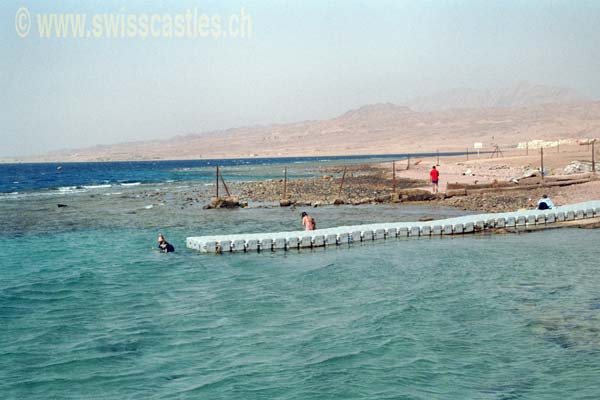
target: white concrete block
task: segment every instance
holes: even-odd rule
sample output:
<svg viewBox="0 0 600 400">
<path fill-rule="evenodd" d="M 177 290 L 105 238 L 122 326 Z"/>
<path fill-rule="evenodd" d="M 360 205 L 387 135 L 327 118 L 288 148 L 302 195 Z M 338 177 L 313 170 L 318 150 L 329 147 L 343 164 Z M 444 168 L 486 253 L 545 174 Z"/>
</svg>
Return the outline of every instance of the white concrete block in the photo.
<svg viewBox="0 0 600 400">
<path fill-rule="evenodd" d="M 546 214 L 545 218 L 545 222 L 548 223 L 554 223 L 556 220 L 556 214 L 552 212 L 547 214 Z"/>
<path fill-rule="evenodd" d="M 432 235 L 441 235 L 442 233 L 442 226 L 438 225 L 434 225 L 432 228 Z"/>
<path fill-rule="evenodd" d="M 308 248 L 312 247 L 312 236 L 308 235 L 307 235 L 300 237 L 300 248 Z"/>
<path fill-rule="evenodd" d="M 545 224 L 546 222 L 546 215 L 541 214 L 537 216 L 537 220 L 536 223 L 539 224 Z"/>
<path fill-rule="evenodd" d="M 397 229 L 395 228 L 388 228 L 386 231 L 386 238 L 396 238 L 397 236 Z"/>
<path fill-rule="evenodd" d="M 373 231 L 371 230 L 363 230 L 361 234 L 363 242 L 364 241 L 368 241 L 373 240 L 374 236 L 373 235 Z"/>
<path fill-rule="evenodd" d="M 233 251 L 237 252 L 241 252 L 245 251 L 245 240 L 241 239 L 237 239 L 233 241 L 232 250 Z"/>
<path fill-rule="evenodd" d="M 300 244 L 300 241 L 298 237 L 293 236 L 286 238 L 286 245 L 287 249 L 298 249 Z"/>
<path fill-rule="evenodd" d="M 443 228 L 443 234 L 446 235 L 452 235 L 453 233 L 453 226 L 449 224 L 445 224 Z"/>
<path fill-rule="evenodd" d="M 338 236 L 338 244 L 348 244 L 350 241 L 350 234 L 348 233 L 340 233 Z"/>
<path fill-rule="evenodd" d="M 276 238 L 273 245 L 273 249 L 276 250 L 285 250 L 286 246 L 286 239 L 282 237 L 277 237 L 279 238 Z"/>
<path fill-rule="evenodd" d="M 501 217 L 502 218 L 497 218 L 496 221 L 495 226 L 498 228 L 504 228 L 506 225 L 506 219 Z"/>
<path fill-rule="evenodd" d="M 416 237 L 420 236 L 420 227 L 418 226 L 412 226 L 410 229 L 410 236 L 412 237 Z"/>
<path fill-rule="evenodd" d="M 487 219 L 485 223 L 486 223 L 486 229 L 492 229 L 496 227 L 496 219 Z"/>
<path fill-rule="evenodd" d="M 329 246 L 333 246 L 338 244 L 338 235 L 336 234 L 328 234 L 326 238 L 326 244 Z"/>
<path fill-rule="evenodd" d="M 208 242 L 204 242 L 203 248 L 205 252 L 212 253 L 216 252 L 217 246 L 217 245 L 216 241 L 206 241 Z"/>
<path fill-rule="evenodd" d="M 575 212 L 573 211 L 568 211 L 566 214 L 565 220 L 570 221 L 570 220 L 574 220 L 575 218 Z"/>
<path fill-rule="evenodd" d="M 512 216 L 509 216 L 506 220 L 506 226 L 509 227 L 515 227 L 516 225 L 516 218 Z"/>
<path fill-rule="evenodd" d="M 363 240 L 361 231 L 353 231 L 351 237 L 352 235 L 352 241 L 355 242 L 360 242 Z"/>
<path fill-rule="evenodd" d="M 576 219 L 581 219 L 585 218 L 585 211 L 582 209 L 578 209 L 576 212 Z"/>
<path fill-rule="evenodd" d="M 462 234 L 464 230 L 464 228 L 463 224 L 455 224 L 453 228 L 455 234 Z"/>
<path fill-rule="evenodd" d="M 374 239 L 377 240 L 381 240 L 385 239 L 385 229 L 380 228 L 382 229 L 377 229 L 375 232 Z"/>
<path fill-rule="evenodd" d="M 421 236 L 430 236 L 431 234 L 431 226 L 427 225 L 420 227 L 421 232 Z"/>
<path fill-rule="evenodd" d="M 313 247 L 323 247 L 325 244 L 325 239 L 324 235 L 315 235 L 312 239 L 313 243 Z"/>
<path fill-rule="evenodd" d="M 528 215 L 527 214 L 526 220 L 526 224 L 529 225 L 535 225 L 537 221 L 536 220 L 536 215 L 532 214 Z"/>
<path fill-rule="evenodd" d="M 599 217 L 600 215 L 600 207 L 598 207 L 594 209 L 594 213 L 595 217 Z"/>
<path fill-rule="evenodd" d="M 196 239 L 188 237 L 187 239 L 186 237 L 186 247 L 191 249 L 198 250 L 199 250 Z"/>
<path fill-rule="evenodd" d="M 406 227 L 402 227 L 398 228 L 398 233 L 397 237 L 407 237 L 409 234 L 409 229 Z"/>
<path fill-rule="evenodd" d="M 474 231 L 474 223 L 472 222 L 467 222 L 464 227 L 464 233 L 473 233 Z"/>
<path fill-rule="evenodd" d="M 259 245 L 258 240 L 254 239 L 248 239 L 245 244 L 246 250 L 247 251 L 258 251 L 258 247 Z"/>
<path fill-rule="evenodd" d="M 273 246 L 273 240 L 270 238 L 265 238 L 260 240 L 260 250 L 263 251 L 271 251 Z"/>
<path fill-rule="evenodd" d="M 517 217 L 516 225 L 518 226 L 522 226 L 526 225 L 526 217 L 523 215 L 521 215 Z"/>
<path fill-rule="evenodd" d="M 480 230 L 481 231 L 485 229 L 485 221 L 481 220 L 479 220 L 475 222 L 475 224 L 476 230 Z"/>
<path fill-rule="evenodd" d="M 229 240 L 223 240 L 219 242 L 219 247 L 220 245 L 221 252 L 231 252 L 232 244 L 233 243 Z"/>
<path fill-rule="evenodd" d="M 594 216 L 594 210 L 590 208 L 588 209 L 586 209 L 585 213 L 585 217 L 588 218 L 593 218 Z"/>
<path fill-rule="evenodd" d="M 566 217 L 564 212 L 560 212 L 556 213 L 556 219 L 558 222 L 562 222 L 566 220 Z"/>
</svg>

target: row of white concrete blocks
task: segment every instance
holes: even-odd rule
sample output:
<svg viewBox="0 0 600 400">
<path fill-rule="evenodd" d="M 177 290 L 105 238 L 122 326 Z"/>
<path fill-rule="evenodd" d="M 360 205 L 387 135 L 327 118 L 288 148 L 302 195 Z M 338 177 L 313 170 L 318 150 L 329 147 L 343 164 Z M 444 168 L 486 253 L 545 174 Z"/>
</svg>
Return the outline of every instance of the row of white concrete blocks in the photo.
<svg viewBox="0 0 600 400">
<path fill-rule="evenodd" d="M 595 201 L 543 211 L 535 210 L 511 213 L 474 215 L 428 222 L 406 222 L 362 225 L 305 231 L 236 235 L 190 237 L 186 238 L 186 247 L 208 253 L 287 250 L 349 244 L 355 242 L 361 242 L 397 238 L 467 234 L 497 228 L 516 228 L 589 218 L 600 217 L 600 201 Z"/>
</svg>

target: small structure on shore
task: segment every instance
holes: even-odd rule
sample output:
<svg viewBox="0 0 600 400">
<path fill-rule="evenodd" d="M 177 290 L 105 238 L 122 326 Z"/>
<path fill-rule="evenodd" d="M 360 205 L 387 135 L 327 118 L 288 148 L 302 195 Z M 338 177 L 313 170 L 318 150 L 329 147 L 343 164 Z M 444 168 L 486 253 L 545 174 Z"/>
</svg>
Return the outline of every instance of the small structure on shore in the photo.
<svg viewBox="0 0 600 400">
<path fill-rule="evenodd" d="M 213 197 L 210 204 L 205 205 L 203 208 L 206 209 L 232 208 L 240 208 L 238 207 L 244 208 L 248 206 L 248 202 L 242 202 L 236 197 Z"/>
<path fill-rule="evenodd" d="M 232 196 L 226 183 L 221 173 L 218 164 L 216 170 L 216 197 L 211 198 L 211 202 L 203 207 L 205 209 L 216 209 L 229 208 L 227 209 L 243 207 L 242 208 L 249 206 L 247 202 L 241 202 L 238 197 Z M 219 197 L 219 179 L 222 183 L 223 187 L 226 191 L 227 197 Z"/>
<path fill-rule="evenodd" d="M 283 190 L 283 194 L 282 197 L 279 202 L 280 207 L 288 207 L 292 205 L 292 203 L 290 199 L 288 199 L 287 194 L 287 167 L 285 167 L 284 170 Z"/>
</svg>

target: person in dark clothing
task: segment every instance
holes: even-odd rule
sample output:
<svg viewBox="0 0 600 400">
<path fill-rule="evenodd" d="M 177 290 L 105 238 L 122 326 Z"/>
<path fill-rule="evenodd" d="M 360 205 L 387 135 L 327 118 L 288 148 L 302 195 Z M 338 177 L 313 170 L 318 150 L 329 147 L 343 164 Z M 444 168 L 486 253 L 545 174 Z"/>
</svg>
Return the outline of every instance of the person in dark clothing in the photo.
<svg viewBox="0 0 600 400">
<path fill-rule="evenodd" d="M 165 239 L 163 234 L 159 234 L 158 237 L 158 244 L 160 251 L 166 253 L 173 252 L 175 251 L 174 246 L 167 242 Z"/>
</svg>

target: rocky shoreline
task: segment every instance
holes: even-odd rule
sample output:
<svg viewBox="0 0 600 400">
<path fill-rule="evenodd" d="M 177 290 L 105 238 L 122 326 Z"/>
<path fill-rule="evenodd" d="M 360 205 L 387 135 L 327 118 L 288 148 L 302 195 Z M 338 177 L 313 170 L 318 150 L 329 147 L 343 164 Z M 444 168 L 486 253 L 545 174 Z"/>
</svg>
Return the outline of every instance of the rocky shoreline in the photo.
<svg viewBox="0 0 600 400">
<path fill-rule="evenodd" d="M 244 207 L 249 203 L 260 203 L 261 207 L 278 207 L 282 200 L 285 205 L 318 207 L 328 205 L 399 204 L 434 204 L 442 206 L 459 208 L 472 211 L 499 212 L 511 211 L 520 208 L 531 208 L 536 206 L 537 194 L 529 192 L 499 193 L 487 193 L 448 198 L 443 193 L 435 194 L 425 188 L 430 184 L 425 180 L 397 177 L 395 182 L 388 170 L 380 165 L 347 165 L 342 185 L 342 172 L 344 167 L 321 168 L 322 176 L 314 178 L 300 178 L 288 180 L 284 186 L 284 179 L 229 183 L 230 190 Z"/>
<path fill-rule="evenodd" d="M 471 193 L 461 196 L 448 196 L 444 193 L 434 194 L 428 188 L 429 182 L 425 180 L 403 177 L 397 172 L 395 183 L 392 174 L 387 165 L 375 164 L 347 165 L 343 185 L 340 171 L 345 167 L 330 167 L 321 169 L 322 176 L 317 178 L 303 178 L 288 180 L 286 186 L 286 196 L 284 196 L 284 180 L 271 180 L 251 182 L 239 182 L 232 185 L 234 193 L 242 200 L 278 206 L 282 199 L 289 200 L 290 205 L 307 206 L 376 204 L 414 204 L 418 205 L 433 204 L 448 207 L 453 207 L 471 211 L 492 212 L 507 212 L 519 209 L 536 208 L 538 199 L 544 194 L 559 198 L 563 197 L 570 189 L 556 187 L 512 190 L 508 192 L 495 192 Z"/>
<path fill-rule="evenodd" d="M 397 193 L 395 202 L 429 200 L 434 200 L 438 197 L 425 190 L 420 189 L 426 182 L 421 180 L 411 179 L 397 179 L 395 183 L 385 170 L 372 165 L 351 165 L 346 167 L 346 175 L 338 173 L 345 168 L 324 168 L 320 170 L 324 175 L 314 178 L 301 178 L 288 180 L 285 184 L 283 179 L 248 182 L 239 182 L 231 185 L 232 191 L 241 199 L 255 202 L 270 203 L 278 203 L 284 199 L 291 205 L 315 206 L 326 205 L 352 205 L 388 203 L 393 201 L 393 194 Z"/>
<path fill-rule="evenodd" d="M 466 166 L 474 172 L 471 177 L 457 172 L 465 169 L 465 160 L 443 161 L 439 168 L 442 172 L 442 185 L 440 189 L 446 193 L 432 194 L 427 179 L 429 170 L 433 164 L 433 160 L 417 160 L 408 170 L 405 164 L 396 162 L 396 178 L 394 182 L 390 161 L 385 163 L 324 166 L 310 171 L 311 177 L 288 179 L 284 186 L 284 179 L 270 179 L 255 181 L 228 181 L 227 185 L 231 195 L 226 198 L 215 199 L 215 184 L 198 185 L 194 183 L 184 187 L 166 185 L 160 190 L 146 190 L 122 195 L 152 202 L 147 207 L 170 205 L 182 210 L 201 208 L 278 208 L 282 203 L 289 206 L 314 207 L 333 205 L 345 206 L 386 204 L 391 205 L 432 205 L 486 213 L 503 212 L 536 208 L 538 199 L 544 194 L 548 194 L 557 205 L 594 199 L 600 187 L 600 180 L 593 180 L 587 183 L 563 187 L 533 187 L 513 188 L 509 191 L 491 191 L 470 190 L 460 195 L 453 194 L 457 190 L 445 190 L 447 186 L 452 189 L 459 182 L 470 185 L 480 186 L 511 181 L 507 176 L 523 173 L 526 168 L 522 164 L 511 166 L 504 160 L 481 160 Z"/>
</svg>

